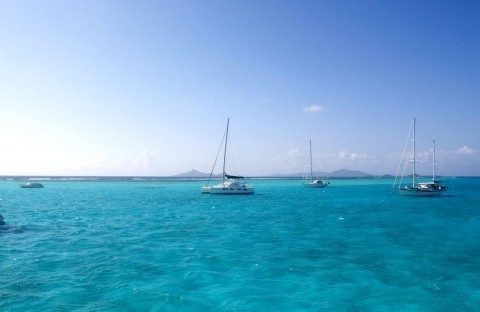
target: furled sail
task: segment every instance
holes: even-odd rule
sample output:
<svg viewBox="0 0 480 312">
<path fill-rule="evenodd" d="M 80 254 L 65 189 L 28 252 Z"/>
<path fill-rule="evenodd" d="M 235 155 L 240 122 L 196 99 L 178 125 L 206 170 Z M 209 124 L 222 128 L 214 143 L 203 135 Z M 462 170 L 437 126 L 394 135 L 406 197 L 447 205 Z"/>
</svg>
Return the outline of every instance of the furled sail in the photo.
<svg viewBox="0 0 480 312">
<path fill-rule="evenodd" d="M 225 173 L 225 177 L 229 179 L 242 179 L 245 177 L 239 176 L 229 175 Z"/>
</svg>

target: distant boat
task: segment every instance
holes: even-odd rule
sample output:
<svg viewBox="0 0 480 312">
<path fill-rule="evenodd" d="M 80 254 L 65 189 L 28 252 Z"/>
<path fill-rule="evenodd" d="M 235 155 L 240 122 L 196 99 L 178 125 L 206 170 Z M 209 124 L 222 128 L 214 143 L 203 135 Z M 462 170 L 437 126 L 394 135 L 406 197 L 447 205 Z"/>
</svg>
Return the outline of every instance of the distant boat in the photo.
<svg viewBox="0 0 480 312">
<path fill-rule="evenodd" d="M 305 178 L 307 178 L 305 182 L 303 184 L 304 187 L 317 188 L 323 188 L 328 186 L 330 182 L 326 181 L 323 181 L 319 179 L 314 179 L 313 174 L 313 166 L 312 155 L 311 140 L 309 141 L 310 153 L 310 175 Z"/>
<path fill-rule="evenodd" d="M 416 157 L 415 144 L 416 146 L 415 137 L 415 130 L 416 122 L 415 117 L 412 122 L 413 135 L 412 144 L 412 158 L 411 160 L 413 169 L 412 178 L 412 186 L 401 186 L 403 175 L 400 181 L 399 188 L 399 194 L 402 196 L 437 196 L 442 194 L 447 188 L 446 186 L 442 185 L 439 181 L 435 180 L 435 141 L 433 141 L 433 169 L 432 180 L 428 182 L 422 182 L 416 183 Z"/>
<path fill-rule="evenodd" d="M 22 184 L 21 183 L 20 188 L 42 188 L 44 187 L 43 184 L 36 182 L 28 182 L 26 183 Z"/>
<path fill-rule="evenodd" d="M 248 194 L 254 194 L 254 188 L 253 186 L 242 181 L 245 177 L 239 176 L 228 175 L 225 170 L 227 149 L 228 137 L 229 123 L 229 119 L 227 119 L 227 126 L 224 138 L 225 139 L 223 160 L 222 183 L 214 186 L 208 186 L 215 167 L 216 159 L 207 184 L 201 188 L 202 193 L 215 194 L 225 194 L 229 195 Z M 217 156 L 218 159 L 218 153 Z"/>
</svg>

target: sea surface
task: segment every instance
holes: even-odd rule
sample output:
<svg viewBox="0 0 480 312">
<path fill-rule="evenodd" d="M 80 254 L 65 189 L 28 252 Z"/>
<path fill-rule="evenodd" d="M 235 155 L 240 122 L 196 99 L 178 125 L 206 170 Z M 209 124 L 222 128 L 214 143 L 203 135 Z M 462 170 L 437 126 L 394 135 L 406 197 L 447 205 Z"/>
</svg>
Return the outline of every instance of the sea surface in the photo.
<svg viewBox="0 0 480 312">
<path fill-rule="evenodd" d="M 0 211 L 7 225 L 0 226 L 0 311 L 437 311 L 480 311 L 480 178 L 444 178 L 449 188 L 446 194 L 437 198 L 402 197 L 392 190 L 393 179 L 359 179 L 331 180 L 331 185 L 324 189 L 303 188 L 299 180 L 255 179 L 248 181 L 256 186 L 256 194 L 235 196 L 200 194 L 203 181 L 171 180 L 44 180 L 44 189 L 20 189 L 18 181 L 0 181 Z"/>
</svg>

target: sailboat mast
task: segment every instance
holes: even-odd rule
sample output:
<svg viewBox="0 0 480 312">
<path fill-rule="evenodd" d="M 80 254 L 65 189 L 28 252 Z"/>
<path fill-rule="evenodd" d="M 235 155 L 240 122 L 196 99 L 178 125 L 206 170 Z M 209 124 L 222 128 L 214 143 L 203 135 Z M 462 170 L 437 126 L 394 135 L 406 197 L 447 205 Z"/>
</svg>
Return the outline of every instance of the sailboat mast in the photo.
<svg viewBox="0 0 480 312">
<path fill-rule="evenodd" d="M 309 140 L 310 157 L 310 169 L 311 177 L 311 181 L 313 181 L 313 170 L 312 155 L 311 140 Z"/>
<path fill-rule="evenodd" d="M 415 125 L 416 121 L 414 117 L 413 122 L 413 176 L 412 180 L 413 185 L 411 186 L 415 187 L 415 183 L 416 169 L 416 152 L 415 147 L 416 141 L 415 143 L 416 138 L 415 131 Z"/>
<path fill-rule="evenodd" d="M 435 168 L 436 164 L 435 159 L 435 140 L 433 140 L 433 168 L 432 181 L 435 182 Z"/>
<path fill-rule="evenodd" d="M 227 150 L 228 136 L 229 123 L 229 119 L 228 117 L 227 122 L 226 134 L 225 141 L 224 156 L 223 163 L 223 167 L 222 182 L 225 182 L 225 173 L 226 155 Z"/>
</svg>

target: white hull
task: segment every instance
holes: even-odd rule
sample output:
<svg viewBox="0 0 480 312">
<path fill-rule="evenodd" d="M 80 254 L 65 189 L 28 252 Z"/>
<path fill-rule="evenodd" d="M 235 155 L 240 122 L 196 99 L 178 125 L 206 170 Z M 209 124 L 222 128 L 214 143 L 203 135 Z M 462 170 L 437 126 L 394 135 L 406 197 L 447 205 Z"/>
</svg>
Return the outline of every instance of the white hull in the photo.
<svg viewBox="0 0 480 312">
<path fill-rule="evenodd" d="M 210 193 L 211 187 L 212 186 L 205 186 L 201 188 L 201 193 Z"/>
<path fill-rule="evenodd" d="M 222 188 L 212 187 L 209 193 L 212 194 L 224 194 L 229 195 L 248 194 L 254 194 L 254 189 L 236 189 Z"/>
<path fill-rule="evenodd" d="M 321 181 L 314 181 L 310 182 L 307 182 L 303 184 L 304 187 L 311 188 L 324 188 L 328 186 L 329 184 L 329 182 Z"/>
<path fill-rule="evenodd" d="M 444 190 L 435 190 L 421 189 L 417 187 L 407 187 L 399 189 L 399 194 L 402 196 L 437 196 L 442 195 L 443 191 Z"/>
<path fill-rule="evenodd" d="M 230 195 L 230 194 L 234 195 L 239 194 L 254 194 L 254 187 L 250 185 L 245 183 L 241 183 L 237 180 L 233 179 L 230 179 L 225 181 L 225 182 L 215 186 L 207 187 L 202 188 L 202 193 L 204 188 L 209 188 L 208 193 L 213 194 L 226 194 Z"/>
</svg>

